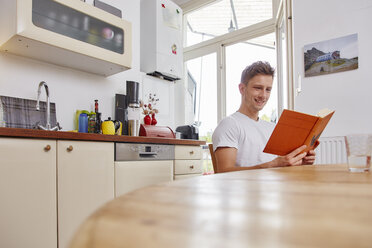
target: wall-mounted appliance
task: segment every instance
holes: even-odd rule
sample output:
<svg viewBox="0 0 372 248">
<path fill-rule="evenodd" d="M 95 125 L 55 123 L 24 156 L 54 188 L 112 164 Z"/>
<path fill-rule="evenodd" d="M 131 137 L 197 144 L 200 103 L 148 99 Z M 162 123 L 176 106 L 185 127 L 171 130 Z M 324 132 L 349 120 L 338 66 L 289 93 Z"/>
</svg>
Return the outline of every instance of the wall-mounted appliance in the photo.
<svg viewBox="0 0 372 248">
<path fill-rule="evenodd" d="M 181 78 L 183 74 L 183 60 L 182 25 L 182 9 L 170 0 L 141 0 L 141 36 L 140 40 L 141 46 L 141 64 L 140 62 L 141 70 L 149 75 L 157 76 L 167 80 L 173 81 Z"/>
<path fill-rule="evenodd" d="M 131 23 L 82 1 L 70 0 L 0 0 L 0 51 L 7 52 L 39 60 L 104 76 L 108 76 L 131 68 L 132 54 L 131 34 L 132 30 Z"/>
</svg>

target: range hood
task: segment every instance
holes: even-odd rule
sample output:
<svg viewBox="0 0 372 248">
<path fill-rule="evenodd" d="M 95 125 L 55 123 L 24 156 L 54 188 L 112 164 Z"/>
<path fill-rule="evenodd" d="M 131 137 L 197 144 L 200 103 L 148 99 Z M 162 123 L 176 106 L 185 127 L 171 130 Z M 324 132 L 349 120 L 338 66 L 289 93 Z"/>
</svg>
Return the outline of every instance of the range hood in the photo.
<svg viewBox="0 0 372 248">
<path fill-rule="evenodd" d="M 155 72 L 147 73 L 147 75 L 148 75 L 160 78 L 165 80 L 172 81 L 180 80 L 181 78 L 175 76 L 170 74 L 158 72 L 159 71 L 153 71 Z"/>
</svg>

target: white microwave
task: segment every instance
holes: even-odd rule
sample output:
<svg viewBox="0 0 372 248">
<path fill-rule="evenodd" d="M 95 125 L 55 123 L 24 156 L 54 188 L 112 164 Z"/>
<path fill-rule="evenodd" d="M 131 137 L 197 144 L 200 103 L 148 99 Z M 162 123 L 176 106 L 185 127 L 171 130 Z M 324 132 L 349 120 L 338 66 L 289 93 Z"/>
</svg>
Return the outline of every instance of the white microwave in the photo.
<svg viewBox="0 0 372 248">
<path fill-rule="evenodd" d="M 112 75 L 131 68 L 132 56 L 132 28 L 131 23 L 82 1 L 72 0 L 0 0 L 0 51 L 16 54 L 58 65 L 106 76 Z"/>
</svg>

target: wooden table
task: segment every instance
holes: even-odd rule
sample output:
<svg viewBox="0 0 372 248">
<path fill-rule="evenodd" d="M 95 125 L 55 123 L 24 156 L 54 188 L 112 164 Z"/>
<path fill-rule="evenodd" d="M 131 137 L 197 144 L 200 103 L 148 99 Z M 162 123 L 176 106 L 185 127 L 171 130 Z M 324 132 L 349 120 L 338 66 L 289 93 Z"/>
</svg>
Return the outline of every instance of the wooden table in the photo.
<svg viewBox="0 0 372 248">
<path fill-rule="evenodd" d="M 243 171 L 204 176 L 157 185 L 141 189 L 118 198 L 105 205 L 87 220 L 76 234 L 71 244 L 71 248 L 124 247 L 154 248 L 158 247 L 167 248 L 194 247 L 198 248 L 257 247 L 372 247 L 372 173 L 349 173 L 345 165 L 317 165 Z"/>
</svg>

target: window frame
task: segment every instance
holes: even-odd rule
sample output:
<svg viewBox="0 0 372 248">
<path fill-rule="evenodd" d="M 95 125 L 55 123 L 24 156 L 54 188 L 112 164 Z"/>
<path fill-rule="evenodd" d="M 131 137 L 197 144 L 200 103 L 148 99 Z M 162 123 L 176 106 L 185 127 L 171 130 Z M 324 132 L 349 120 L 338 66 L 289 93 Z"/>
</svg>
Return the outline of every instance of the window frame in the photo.
<svg viewBox="0 0 372 248">
<path fill-rule="evenodd" d="M 278 84 L 278 114 L 280 115 L 283 109 L 283 101 L 281 92 L 283 88 L 282 85 L 285 82 L 279 82 L 279 77 L 283 73 L 287 73 L 288 83 L 287 87 L 288 91 L 288 100 L 287 105 L 289 109 L 294 109 L 293 72 L 292 37 L 291 0 L 273 0 L 273 18 L 234 31 L 187 47 L 183 47 L 183 59 L 185 71 L 186 71 L 186 61 L 213 53 L 217 53 L 217 122 L 221 121 L 226 115 L 226 47 L 237 43 L 245 41 L 275 32 L 276 36 L 276 41 Z M 279 66 L 281 62 L 282 56 L 281 52 L 278 46 L 279 42 L 279 27 L 284 18 L 286 19 L 285 24 L 286 43 L 287 53 L 287 72 L 281 72 L 282 67 Z M 184 37 L 186 37 L 187 27 L 187 22 L 186 15 L 190 12 L 203 7 L 216 1 L 217 0 L 191 0 L 188 5 L 183 6 L 183 23 Z"/>
<path fill-rule="evenodd" d="M 286 82 L 282 82 L 282 73 L 287 73 L 287 97 L 288 95 L 287 103 L 288 109 L 294 110 L 294 87 L 293 64 L 293 52 L 292 19 L 292 9 L 291 0 L 280 0 L 278 11 L 276 17 L 276 26 L 277 61 L 277 67 L 278 89 L 278 115 L 280 116 L 283 110 L 284 103 L 282 97 L 283 84 Z M 285 38 L 286 54 L 284 54 L 280 48 L 281 44 L 280 29 L 284 28 L 285 32 Z M 281 64 L 283 60 L 282 56 L 286 56 L 286 62 L 287 64 L 286 71 L 283 71 Z M 282 23 L 284 23 L 284 27 L 282 27 Z"/>
</svg>

